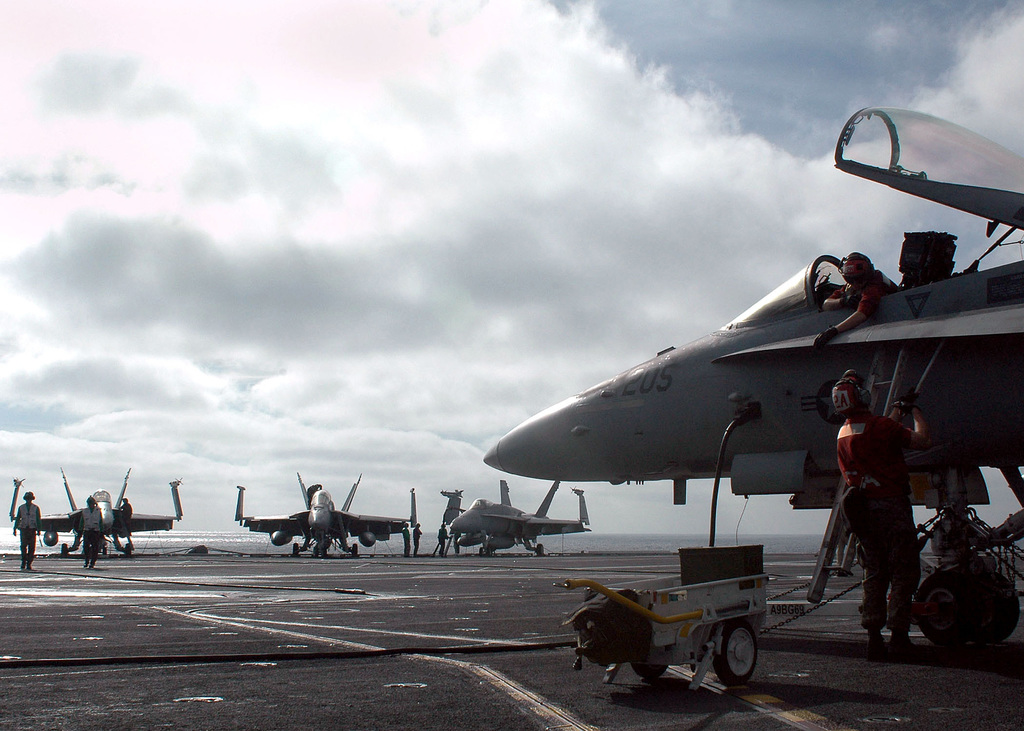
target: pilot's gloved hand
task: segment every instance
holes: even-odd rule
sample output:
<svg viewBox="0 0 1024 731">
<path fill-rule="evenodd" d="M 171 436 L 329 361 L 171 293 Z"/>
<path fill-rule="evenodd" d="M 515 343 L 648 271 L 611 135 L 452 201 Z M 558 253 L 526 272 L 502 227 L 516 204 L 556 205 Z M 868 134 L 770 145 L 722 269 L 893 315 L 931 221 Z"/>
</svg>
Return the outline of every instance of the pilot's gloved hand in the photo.
<svg viewBox="0 0 1024 731">
<path fill-rule="evenodd" d="M 835 326 L 831 326 L 816 336 L 813 344 L 815 349 L 821 349 L 830 341 L 840 333 Z"/>
</svg>

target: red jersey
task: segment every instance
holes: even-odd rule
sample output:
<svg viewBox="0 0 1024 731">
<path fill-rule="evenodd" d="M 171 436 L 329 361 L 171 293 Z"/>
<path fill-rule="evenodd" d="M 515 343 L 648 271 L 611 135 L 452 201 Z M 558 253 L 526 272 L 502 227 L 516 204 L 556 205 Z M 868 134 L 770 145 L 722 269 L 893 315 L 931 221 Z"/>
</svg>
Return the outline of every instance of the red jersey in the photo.
<svg viewBox="0 0 1024 731">
<path fill-rule="evenodd" d="M 868 498 L 877 499 L 906 495 L 909 487 L 909 474 L 902 449 L 909 448 L 913 432 L 891 419 L 866 412 L 851 417 L 845 422 L 838 435 L 837 452 L 839 466 L 848 485 L 864 485 Z"/>
<path fill-rule="evenodd" d="M 881 272 L 876 270 L 871 275 L 868 281 L 860 292 L 860 297 L 856 310 L 862 313 L 867 317 L 871 317 L 878 308 L 882 297 L 893 292 L 892 290 Z M 828 299 L 841 300 L 845 293 L 847 295 L 853 290 L 848 283 L 832 294 Z"/>
</svg>

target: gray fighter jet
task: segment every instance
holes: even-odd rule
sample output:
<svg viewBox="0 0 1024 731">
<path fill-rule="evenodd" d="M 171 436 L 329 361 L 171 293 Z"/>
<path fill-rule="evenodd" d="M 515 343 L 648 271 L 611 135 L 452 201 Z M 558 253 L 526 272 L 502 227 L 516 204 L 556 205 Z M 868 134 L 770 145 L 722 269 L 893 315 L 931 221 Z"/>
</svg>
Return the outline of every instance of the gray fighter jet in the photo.
<svg viewBox="0 0 1024 731">
<path fill-rule="evenodd" d="M 793 507 L 833 509 L 809 600 L 820 601 L 829 572 L 847 569 L 853 561 L 852 540 L 837 508 L 840 480 L 836 460 L 837 415 L 829 398 L 832 386 L 848 367 L 866 374 L 876 412 L 912 390 L 928 415 L 934 447 L 909 456 L 915 502 L 937 510 L 922 530 L 931 538 L 936 570 L 923 582 L 918 597 L 929 609 L 920 626 L 934 642 L 997 641 L 1009 635 L 1018 622 L 1014 541 L 1024 535 L 1024 509 L 995 529 L 983 523 L 969 506 L 990 501 L 980 466 L 997 468 L 1024 506 L 1024 381 L 1018 372 L 1024 348 L 1024 261 L 980 270 L 981 260 L 1024 224 L 1024 159 L 966 129 L 930 116 L 904 110 L 875 108 L 860 110 L 845 125 L 835 148 L 838 169 L 984 218 L 990 238 L 1001 225 L 1010 227 L 976 261 L 954 275 L 954 236 L 935 232 L 907 233 L 900 258 L 900 290 L 883 298 L 874 318 L 814 349 L 815 336 L 846 318 L 850 311 L 822 311 L 822 303 L 842 282 L 837 256 L 822 255 L 725 326 L 686 346 L 666 348 L 650 360 L 548 408 L 507 433 L 485 455 L 486 464 L 509 473 L 544 479 L 622 483 L 672 479 L 676 503 L 685 503 L 687 479 L 715 477 L 710 542 L 714 542 L 714 513 L 719 477 L 728 476 L 736 495 L 790 494 Z"/>
<path fill-rule="evenodd" d="M 117 550 L 128 556 L 132 555 L 134 549 L 132 533 L 160 530 L 171 530 L 175 521 L 181 520 L 183 516 L 179 493 L 180 479 L 170 482 L 172 500 L 175 511 L 175 515 L 160 515 L 138 514 L 126 508 L 125 497 L 131 469 L 125 475 L 119 496 L 115 502 L 107 490 L 99 490 L 90 495 L 96 502 L 101 515 L 101 529 L 105 539 L 112 541 Z M 83 539 L 80 525 L 83 508 L 78 508 L 63 470 L 61 470 L 64 485 L 71 508 L 70 512 L 41 515 L 44 545 L 51 547 L 58 543 L 60 533 L 74 533 L 74 541 L 72 546 L 63 543 L 62 550 L 64 554 L 77 550 Z M 13 520 L 20 488 L 24 481 L 15 478 L 11 514 Z M 120 539 L 125 539 L 124 545 Z"/>
<path fill-rule="evenodd" d="M 482 498 L 475 500 L 469 508 L 451 522 L 451 532 L 458 536 L 459 546 L 469 547 L 479 545 L 481 554 L 492 555 L 496 549 L 510 548 L 518 543 L 539 555 L 543 553 L 543 545 L 535 542 L 539 536 L 584 532 L 589 531 L 589 518 L 583 491 L 574 487 L 573 492 L 579 496 L 579 520 L 556 519 L 548 518 L 547 514 L 554 495 L 560 485 L 557 481 L 552 484 L 536 512 L 532 515 L 511 505 L 507 481 L 500 480 L 501 503 L 497 504 Z M 461 500 L 461 491 L 441 492 L 450 500 L 445 516 L 451 515 L 450 510 L 458 510 L 460 506 L 451 502 L 456 499 Z"/>
<path fill-rule="evenodd" d="M 273 546 L 284 546 L 297 536 L 302 536 L 304 541 L 301 547 L 295 544 L 293 553 L 297 554 L 313 546 L 313 556 L 326 557 L 331 545 L 337 541 L 343 551 L 358 556 L 358 544 L 368 548 L 374 546 L 377 540 L 389 540 L 391 535 L 401 531 L 406 522 L 404 518 L 374 516 L 355 513 L 350 509 L 361 480 L 361 474 L 353 485 L 341 509 L 337 509 L 330 494 L 319 483 L 306 487 L 299 473 L 296 473 L 306 509 L 290 515 L 260 517 L 244 516 L 244 486 L 237 486 L 238 492 L 235 520 L 251 531 L 268 533 Z M 416 505 L 415 490 L 411 489 L 410 525 L 416 523 Z M 350 536 L 358 539 L 358 543 L 349 544 L 348 540 Z"/>
</svg>

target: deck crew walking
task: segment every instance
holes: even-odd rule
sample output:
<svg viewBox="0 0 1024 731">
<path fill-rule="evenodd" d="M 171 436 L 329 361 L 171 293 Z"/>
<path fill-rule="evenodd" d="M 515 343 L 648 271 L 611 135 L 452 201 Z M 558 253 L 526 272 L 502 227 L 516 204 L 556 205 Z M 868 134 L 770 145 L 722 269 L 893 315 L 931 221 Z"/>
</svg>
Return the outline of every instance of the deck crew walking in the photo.
<svg viewBox="0 0 1024 731">
<path fill-rule="evenodd" d="M 37 534 L 41 527 L 41 513 L 39 507 L 34 504 L 34 493 L 26 492 L 24 496 L 24 503 L 19 507 L 15 518 L 14 529 L 15 535 L 20 529 L 21 557 L 21 570 L 32 570 L 32 564 L 35 554 Z"/>
</svg>

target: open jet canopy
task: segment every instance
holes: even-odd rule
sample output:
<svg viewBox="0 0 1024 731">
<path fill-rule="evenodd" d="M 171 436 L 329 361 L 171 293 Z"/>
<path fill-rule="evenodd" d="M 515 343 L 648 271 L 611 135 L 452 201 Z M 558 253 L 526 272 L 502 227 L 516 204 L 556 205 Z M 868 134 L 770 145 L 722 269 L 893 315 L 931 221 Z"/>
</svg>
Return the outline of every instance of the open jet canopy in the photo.
<svg viewBox="0 0 1024 731">
<path fill-rule="evenodd" d="M 1016 227 L 1024 226 L 1024 194 L 1016 191 L 1024 191 L 1024 158 L 997 144 L 963 127 L 926 114 L 900 109 L 875 107 L 860 110 L 850 118 L 838 140 L 835 152 L 836 167 L 845 172 L 996 222 Z"/>
</svg>

